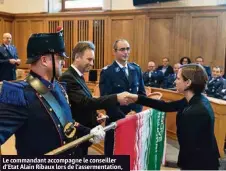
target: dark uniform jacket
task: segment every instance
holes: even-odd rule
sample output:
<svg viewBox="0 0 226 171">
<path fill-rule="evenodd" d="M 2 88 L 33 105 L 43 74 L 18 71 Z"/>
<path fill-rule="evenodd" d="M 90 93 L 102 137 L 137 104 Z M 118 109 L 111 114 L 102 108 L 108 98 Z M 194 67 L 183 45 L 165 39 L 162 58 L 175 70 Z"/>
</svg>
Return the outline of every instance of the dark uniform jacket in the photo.
<svg viewBox="0 0 226 171">
<path fill-rule="evenodd" d="M 175 86 L 176 74 L 169 74 L 168 76 L 164 78 L 162 86 L 162 88 L 167 89 L 171 89 L 175 88 L 176 84 Z"/>
<path fill-rule="evenodd" d="M 13 45 L 9 45 L 8 50 L 3 43 L 0 47 L 0 81 L 6 80 L 8 81 L 12 80 L 16 80 L 16 65 L 10 64 L 9 59 L 18 59 L 17 51 L 15 47 Z"/>
<path fill-rule="evenodd" d="M 171 67 L 173 66 L 168 65 L 167 69 L 166 70 L 164 74 L 163 72 L 164 77 L 166 77 L 170 74 L 173 74 L 174 72 L 173 68 Z M 163 66 L 160 66 L 156 69 L 162 71 Z"/>
<path fill-rule="evenodd" d="M 219 93 L 219 98 L 223 100 L 226 100 L 226 79 L 223 79 L 223 86 L 220 92 Z"/>
<path fill-rule="evenodd" d="M 168 112 L 178 111 L 176 120 L 177 128 L 177 135 L 180 148 L 178 159 L 178 164 L 182 169 L 187 170 L 214 170 L 218 169 L 219 163 L 218 159 L 220 155 L 218 149 L 214 133 L 214 114 L 210 103 L 206 97 L 202 95 L 194 95 L 188 103 L 185 98 L 180 100 L 172 102 L 166 102 L 147 98 L 143 96 L 139 96 L 137 103 L 154 108 L 161 111 Z"/>
<path fill-rule="evenodd" d="M 116 62 L 113 62 L 113 64 L 104 68 L 101 72 L 100 78 L 100 82 L 99 84 L 101 96 L 107 95 L 124 92 L 125 91 L 136 94 L 140 94 L 145 95 L 145 91 L 144 84 L 140 67 L 136 64 L 132 63 L 127 63 L 129 75 L 128 74 L 128 78 L 125 73 Z M 112 106 L 112 108 L 107 109 L 107 114 L 109 118 L 106 123 L 107 125 L 111 122 L 113 122 L 125 117 L 126 114 L 132 111 L 139 112 L 142 110 L 142 106 L 135 104 L 131 104 L 127 106 L 122 106 L 118 107 Z M 115 131 L 111 130 L 106 133 L 105 140 L 104 151 L 105 149 L 105 155 L 112 155 L 113 153 L 114 139 L 114 132 Z"/>
<path fill-rule="evenodd" d="M 215 78 L 210 78 L 208 81 L 206 89 L 206 93 L 209 97 L 220 98 L 221 98 L 221 94 L 220 96 L 221 90 L 222 90 L 224 85 L 224 81 L 223 77 L 217 77 Z"/>
<path fill-rule="evenodd" d="M 42 155 L 56 148 L 57 148 L 70 141 L 65 135 L 63 131 L 63 127 L 61 123 L 54 112 L 51 108 L 33 88 L 25 81 L 15 82 L 13 83 L 4 81 L 3 84 L 0 96 L 0 145 L 4 143 L 11 135 L 15 134 L 16 140 L 16 147 L 18 155 Z M 35 73 L 31 72 L 31 75 L 38 78 L 45 86 L 49 88 L 51 93 L 55 98 L 58 102 L 62 109 L 65 116 L 68 120 L 72 120 L 70 108 L 66 98 L 66 94 L 64 88 L 55 80 L 53 84 L 43 79 Z M 82 132 L 87 135 L 91 130 L 87 128 L 80 125 L 77 128 L 77 133 Z"/>
<path fill-rule="evenodd" d="M 66 72 L 64 72 L 60 79 L 62 82 L 66 82 L 67 91 L 69 98 L 69 100 L 71 105 L 72 113 L 73 118 L 81 124 L 90 128 L 97 126 L 97 114 L 96 110 L 101 109 L 105 109 L 109 107 L 116 106 L 118 105 L 117 99 L 117 95 L 111 95 L 98 98 L 93 98 L 92 95 L 83 78 L 79 76 L 75 69 L 70 66 Z M 81 146 L 85 149 L 87 149 L 89 145 L 90 144 L 85 144 Z"/>
<path fill-rule="evenodd" d="M 101 96 L 119 93 L 126 91 L 131 93 L 138 94 L 146 95 L 143 81 L 142 74 L 140 67 L 136 64 L 132 63 L 128 63 L 128 68 L 129 74 L 128 79 L 122 69 L 119 66 L 115 61 L 113 64 L 104 68 L 101 72 L 100 78 L 100 82 L 99 84 Z M 131 104 L 127 106 L 120 106 L 120 111 L 122 112 L 116 111 L 115 107 L 112 108 L 107 110 L 107 112 L 110 118 L 108 119 L 111 121 L 115 121 L 124 117 L 128 113 L 132 110 L 136 112 L 140 112 L 142 110 L 142 106 L 135 104 Z"/>
<path fill-rule="evenodd" d="M 211 68 L 208 66 L 203 66 L 205 69 L 209 79 L 211 78 Z"/>
<path fill-rule="evenodd" d="M 152 72 L 150 73 L 152 74 L 148 74 L 151 72 L 148 72 L 149 71 L 143 73 L 143 78 L 145 86 L 155 87 L 159 88 L 162 81 L 163 81 L 163 77 L 164 77 L 162 72 L 158 70 L 156 70 Z"/>
</svg>

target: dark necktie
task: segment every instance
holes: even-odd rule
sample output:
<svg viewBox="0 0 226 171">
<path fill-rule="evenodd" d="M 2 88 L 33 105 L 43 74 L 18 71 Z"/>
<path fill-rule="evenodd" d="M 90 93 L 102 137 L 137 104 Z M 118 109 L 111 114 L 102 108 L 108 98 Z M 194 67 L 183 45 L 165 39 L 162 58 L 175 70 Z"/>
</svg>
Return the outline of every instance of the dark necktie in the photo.
<svg viewBox="0 0 226 171">
<path fill-rule="evenodd" d="M 122 69 L 126 77 L 128 78 L 128 75 L 126 71 L 126 67 L 123 67 Z"/>
<path fill-rule="evenodd" d="M 9 45 L 5 48 L 9 51 L 10 51 L 10 47 Z"/>
</svg>

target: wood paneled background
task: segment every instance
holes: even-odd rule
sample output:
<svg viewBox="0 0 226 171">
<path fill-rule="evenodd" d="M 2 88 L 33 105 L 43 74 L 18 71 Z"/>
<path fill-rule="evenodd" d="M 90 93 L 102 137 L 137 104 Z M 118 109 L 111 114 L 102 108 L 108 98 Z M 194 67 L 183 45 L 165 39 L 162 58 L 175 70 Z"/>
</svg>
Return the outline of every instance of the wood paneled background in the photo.
<svg viewBox="0 0 226 171">
<path fill-rule="evenodd" d="M 29 68 L 25 63 L 26 59 L 26 47 L 29 36 L 33 33 L 42 32 L 55 32 L 58 25 L 63 26 L 64 30 L 64 36 L 67 53 L 70 57 L 72 49 L 77 42 L 81 40 L 89 40 L 94 42 L 96 46 L 96 52 L 95 69 L 101 68 L 108 64 L 112 63 L 114 58 L 112 54 L 112 44 L 116 39 L 123 38 L 128 40 L 132 49 L 130 56 L 130 61 L 136 62 L 145 70 L 147 66 L 147 61 L 154 60 L 157 64 L 161 64 L 162 57 L 169 57 L 171 65 L 178 62 L 181 56 L 188 56 L 193 60 L 198 56 L 204 56 L 206 65 L 219 65 L 224 67 L 225 63 L 226 33 L 226 7 L 220 6 L 216 7 L 192 7 L 176 8 L 154 9 L 132 10 L 122 11 L 69 13 L 47 14 L 17 14 L 13 15 L 4 13 L 0 14 L 0 34 L 4 32 L 12 32 L 14 43 L 18 50 L 19 55 L 22 60 L 21 68 Z M 67 66 L 72 62 L 69 59 Z"/>
</svg>

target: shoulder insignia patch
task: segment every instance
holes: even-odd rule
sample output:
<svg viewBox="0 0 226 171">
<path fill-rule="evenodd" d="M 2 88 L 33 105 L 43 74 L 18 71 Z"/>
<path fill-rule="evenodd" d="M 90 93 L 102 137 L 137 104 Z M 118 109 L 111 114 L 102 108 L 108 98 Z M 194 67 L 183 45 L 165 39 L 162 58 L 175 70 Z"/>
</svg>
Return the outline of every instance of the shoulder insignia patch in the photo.
<svg viewBox="0 0 226 171">
<path fill-rule="evenodd" d="M 130 63 L 133 64 L 137 66 L 140 66 L 136 63 L 134 62 Z"/>
<path fill-rule="evenodd" d="M 110 66 L 108 65 L 103 68 L 101 69 L 104 70 L 105 70 Z"/>
<path fill-rule="evenodd" d="M 9 104 L 21 106 L 26 106 L 27 103 L 26 102 L 24 94 L 24 85 L 19 82 L 13 82 L 3 81 L 2 87 L 1 88 L 0 99 L 0 103 L 4 103 Z"/>
</svg>

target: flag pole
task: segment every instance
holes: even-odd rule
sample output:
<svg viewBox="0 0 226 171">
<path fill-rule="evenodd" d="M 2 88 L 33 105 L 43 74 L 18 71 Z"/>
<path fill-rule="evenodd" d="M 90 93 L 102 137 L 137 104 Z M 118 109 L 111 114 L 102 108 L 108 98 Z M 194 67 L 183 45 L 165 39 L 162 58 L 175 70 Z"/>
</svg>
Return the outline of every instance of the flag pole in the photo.
<svg viewBox="0 0 226 171">
<path fill-rule="evenodd" d="M 86 135 L 71 142 L 62 146 L 51 151 L 45 154 L 46 155 L 57 155 L 66 151 L 74 147 L 75 147 L 80 144 L 84 142 L 89 140 L 94 137 L 94 135 L 90 133 L 91 134 Z M 117 126 L 116 122 L 112 122 L 111 124 L 103 128 L 105 132 L 111 130 L 111 129 L 115 129 Z"/>
</svg>

